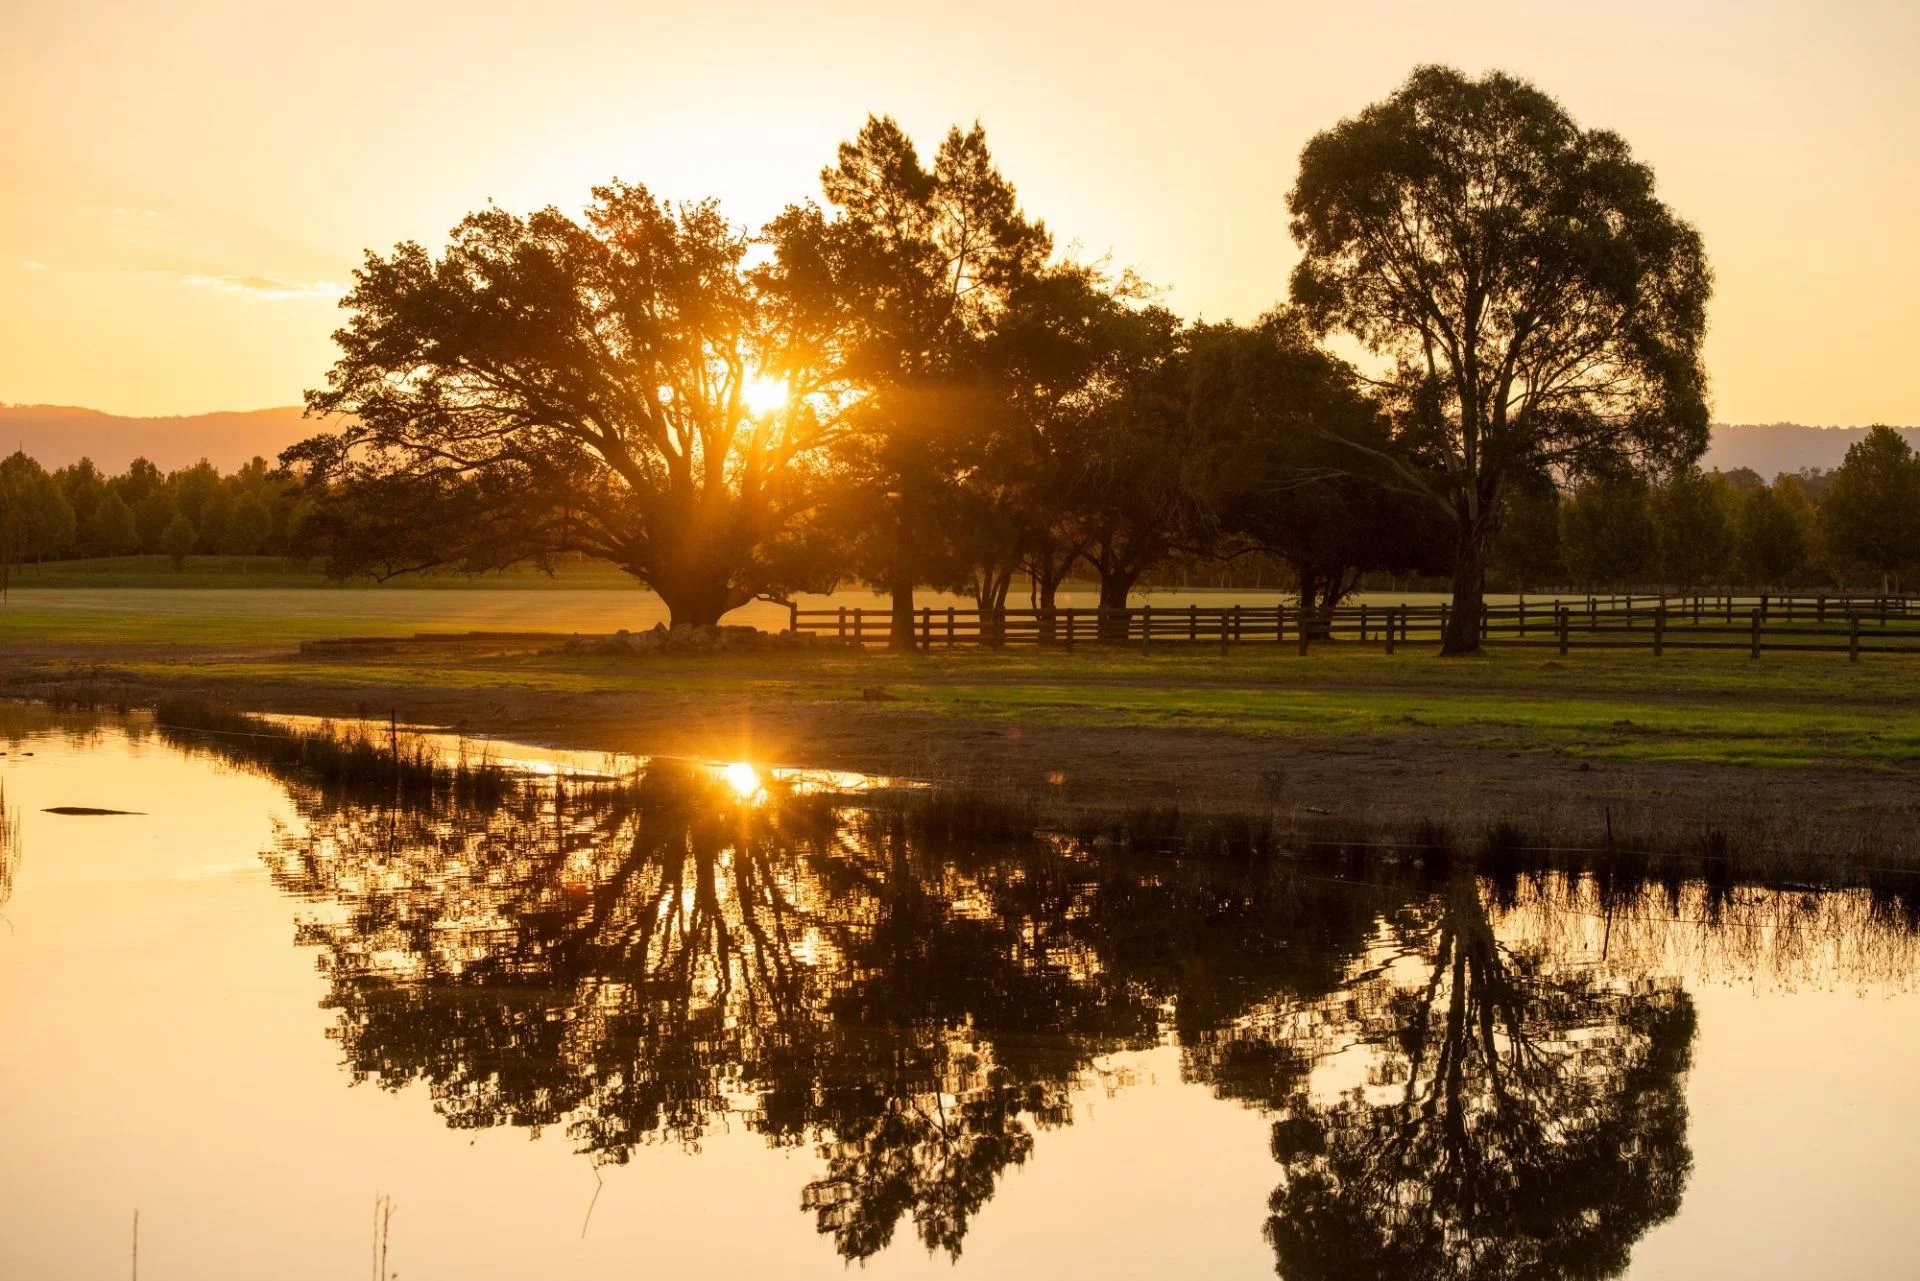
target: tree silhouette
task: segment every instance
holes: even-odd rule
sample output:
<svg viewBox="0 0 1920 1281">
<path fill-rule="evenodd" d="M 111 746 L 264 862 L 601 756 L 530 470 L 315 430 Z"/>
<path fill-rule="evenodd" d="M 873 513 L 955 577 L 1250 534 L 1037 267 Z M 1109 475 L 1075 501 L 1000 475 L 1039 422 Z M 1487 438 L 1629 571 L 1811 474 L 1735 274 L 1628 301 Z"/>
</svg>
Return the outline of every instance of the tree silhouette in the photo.
<svg viewBox="0 0 1920 1281">
<path fill-rule="evenodd" d="M 1344 330 L 1395 364 L 1379 381 L 1396 414 L 1400 453 L 1369 452 L 1452 520 L 1455 532 L 1454 605 L 1444 653 L 1477 651 L 1485 564 L 1509 480 L 1542 470 L 1580 470 L 1632 460 L 1674 465 L 1697 459 L 1707 443 L 1706 381 L 1701 354 L 1710 277 L 1699 236 L 1655 197 L 1653 174 L 1615 133 L 1581 129 L 1558 102 L 1527 83 L 1497 72 L 1475 79 L 1447 67 L 1423 66 L 1391 96 L 1308 141 L 1288 203 L 1303 256 L 1292 277 L 1292 297 L 1322 330 Z"/>
<path fill-rule="evenodd" d="M 1541 952 L 1517 953 L 1497 941 L 1476 882 L 1463 878 L 1442 894 L 1397 913 L 1386 948 L 1341 991 L 1312 1010 L 1308 1030 L 1284 1041 L 1293 1056 L 1273 1133 L 1273 1152 L 1286 1171 L 1272 1199 L 1267 1232 L 1286 1277 L 1603 1278 L 1624 1270 L 1632 1244 L 1650 1227 L 1676 1213 L 1690 1167 L 1683 1086 L 1695 1027 L 1691 1001 L 1671 983 L 1606 981 L 1589 969 L 1557 972 Z M 1326 1097 L 1313 1089 L 1313 1065 L 1328 1062 L 1343 1081 L 1364 1067 L 1365 1079 Z"/>
<path fill-rule="evenodd" d="M 1296 313 L 1282 310 L 1251 326 L 1204 326 L 1195 332 L 1189 412 L 1212 453 L 1204 486 L 1226 553 L 1258 548 L 1290 566 L 1302 609 L 1324 620 L 1369 571 L 1445 571 L 1433 549 L 1445 545 L 1445 531 L 1429 506 L 1382 482 L 1384 467 L 1360 465 L 1345 445 L 1358 443 L 1386 455 L 1394 448 L 1380 407 L 1365 391 L 1352 367 L 1316 347 Z"/>
<path fill-rule="evenodd" d="M 839 500 L 856 573 L 892 594 L 891 644 L 911 649 L 914 586 L 955 576 L 955 567 L 938 546 L 940 529 L 929 516 L 959 470 L 977 461 L 979 414 L 996 399 L 982 383 L 978 352 L 993 319 L 1011 293 L 1043 268 L 1051 249 L 1051 237 L 1019 208 L 1013 187 L 994 165 L 982 127 L 951 129 L 928 165 L 895 120 L 871 116 L 820 176 L 833 218 L 811 204 L 791 206 L 767 228 L 775 259 L 766 278 L 782 315 L 818 337 L 811 347 L 831 379 L 863 391 L 841 458 Z"/>
<path fill-rule="evenodd" d="M 309 412 L 350 416 L 338 433 L 312 438 L 282 455 L 318 477 L 374 487 L 368 498 L 418 526 L 446 525 L 438 563 L 515 560 L 574 550 L 615 562 L 661 596 L 676 623 L 709 624 L 752 597 L 825 580 L 811 536 L 821 449 L 833 414 L 805 361 L 806 339 L 772 311 L 746 260 L 749 239 L 710 202 L 673 208 L 637 185 L 602 186 L 581 222 L 550 208 L 524 218 L 493 208 L 466 217 L 439 258 L 412 242 L 383 257 L 369 253 L 343 303 L 351 312 L 326 389 L 308 393 Z M 376 540 L 344 544 L 361 555 L 336 570 L 385 571 Z"/>
<path fill-rule="evenodd" d="M 1184 1078 L 1277 1115 L 1273 1150 L 1286 1169 L 1267 1228 L 1285 1276 L 1606 1277 L 1648 1226 L 1675 1212 L 1688 1167 L 1682 1092 L 1694 1025 L 1690 1003 L 1673 985 L 1551 965 L 1556 948 L 1580 955 L 1582 941 L 1537 934 L 1503 945 L 1475 882 L 1301 875 L 1281 866 L 1167 860 L 1051 842 L 1013 848 L 957 848 L 919 838 L 896 813 L 781 793 L 746 799 L 701 768 L 656 765 L 620 785 L 534 782 L 492 807 L 366 807 L 299 790 L 304 815 L 267 854 L 275 882 L 312 907 L 297 938 L 320 952 L 335 1040 L 352 1077 L 394 1089 L 421 1082 L 449 1126 L 559 1128 L 591 1162 L 624 1162 L 645 1144 L 699 1145 L 721 1125 L 816 1154 L 820 1170 L 799 1189 L 799 1205 L 849 1260 L 885 1250 L 906 1223 L 924 1247 L 956 1255 L 1004 1171 L 1032 1157 L 1038 1134 L 1073 1122 L 1073 1097 L 1109 1053 L 1177 1041 Z M 1658 973 L 1669 960 L 1649 918 L 1619 934 L 1628 974 Z M 1864 893 L 1832 930 L 1803 925 L 1807 955 L 1829 955 L 1821 940 L 1889 914 Z M 1592 920 L 1589 881 L 1569 881 L 1560 893 L 1577 921 Z"/>
<path fill-rule="evenodd" d="M 916 865 L 900 833 L 843 826 L 806 808 L 747 803 L 707 775 L 657 768 L 636 786 L 526 796 L 494 811 L 391 811 L 322 804 L 269 855 L 277 882 L 292 894 L 341 907 L 301 924 L 299 941 L 322 950 L 337 1039 L 352 1077 L 392 1088 L 423 1081 L 449 1126 L 561 1127 L 594 1162 L 626 1162 L 637 1146 L 664 1141 L 696 1146 L 715 1124 L 739 1122 L 774 1145 L 814 1144 L 827 1167 L 802 1200 L 848 1258 L 881 1250 L 905 1217 L 926 1245 L 958 1254 L 968 1224 L 1004 1169 L 1030 1153 L 1033 1128 L 1067 1123 L 1071 1088 L 1097 1053 L 1152 1043 L 1152 1003 L 1086 972 L 1084 946 L 1030 918 L 1031 878 L 986 867 L 969 872 Z"/>
<path fill-rule="evenodd" d="M 1840 560 L 1879 576 L 1883 590 L 1897 590 L 1901 572 L 1920 560 L 1920 458 L 1901 434 L 1884 425 L 1876 425 L 1849 447 L 1842 465 L 1835 472 L 1820 505 L 1821 527 L 1827 549 Z"/>
</svg>

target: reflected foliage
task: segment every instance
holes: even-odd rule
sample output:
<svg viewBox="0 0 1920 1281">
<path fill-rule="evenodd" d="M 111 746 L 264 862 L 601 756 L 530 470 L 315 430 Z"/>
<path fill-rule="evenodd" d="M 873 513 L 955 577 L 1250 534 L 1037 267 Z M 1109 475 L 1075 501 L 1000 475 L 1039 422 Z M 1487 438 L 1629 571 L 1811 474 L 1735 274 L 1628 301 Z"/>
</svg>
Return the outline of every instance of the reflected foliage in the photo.
<svg viewBox="0 0 1920 1281">
<path fill-rule="evenodd" d="M 1029 1160 L 1045 1132 L 1071 1123 L 1088 1087 L 1128 1085 L 1126 1051 L 1177 1045 L 1184 1079 L 1271 1115 L 1280 1177 L 1267 1228 L 1283 1276 L 1608 1277 L 1647 1228 L 1676 1213 L 1690 1166 L 1684 1098 L 1695 1016 L 1678 984 L 1646 976 L 1756 968 L 1765 948 L 1827 980 L 1909 964 L 1914 943 L 1881 894 L 1803 895 L 1559 873 L 1479 880 L 1329 867 L 1150 858 L 1058 839 L 990 849 L 920 839 L 887 807 L 808 795 L 740 794 L 715 770 L 657 765 L 621 783 L 529 782 L 493 808 L 361 806 L 314 793 L 268 856 L 277 884 L 306 901 L 298 938 L 318 952 L 343 1062 L 355 1080 L 425 1087 L 450 1127 L 558 1129 L 593 1163 L 623 1163 L 648 1144 L 694 1149 L 724 1130 L 813 1156 L 798 1203 L 845 1258 L 868 1259 L 905 1234 L 954 1257 L 1006 1171 Z M 1843 932 L 1888 940 L 1852 954 L 1830 945 Z"/>
<path fill-rule="evenodd" d="M 667 1140 L 693 1147 L 714 1128 L 740 1122 L 775 1145 L 815 1144 L 826 1168 L 802 1198 L 845 1255 L 864 1258 L 885 1246 L 904 1217 L 927 1246 L 957 1253 L 969 1219 L 990 1195 L 999 1172 L 1030 1154 L 1033 1130 L 1067 1122 L 1070 1091 L 1098 1054 L 1153 1043 L 1152 1002 L 1106 975 L 1063 911 L 1074 891 L 1050 864 L 960 866 L 917 858 L 897 828 L 878 820 L 847 821 L 821 804 L 755 804 L 701 773 L 654 770 L 634 785 L 527 790 L 520 803 L 485 814 L 323 809 L 270 854 L 279 884 L 321 905 L 299 935 L 321 951 L 345 1062 L 355 1078 L 395 1087 L 423 1080 L 451 1126 L 562 1126 L 596 1162 L 625 1162 L 637 1146 Z"/>
<path fill-rule="evenodd" d="M 1692 1003 L 1674 984 L 1617 980 L 1590 966 L 1561 968 L 1542 949 L 1516 949 L 1498 939 L 1477 883 L 1462 879 L 1444 892 L 1395 912 L 1364 967 L 1336 997 L 1294 1014 L 1271 1057 L 1284 1069 L 1272 1150 L 1285 1175 L 1270 1201 L 1268 1232 L 1283 1276 L 1430 1278 L 1610 1277 L 1625 1269 L 1634 1241 L 1677 1211 L 1690 1166 L 1684 1087 L 1694 1033 Z"/>
</svg>

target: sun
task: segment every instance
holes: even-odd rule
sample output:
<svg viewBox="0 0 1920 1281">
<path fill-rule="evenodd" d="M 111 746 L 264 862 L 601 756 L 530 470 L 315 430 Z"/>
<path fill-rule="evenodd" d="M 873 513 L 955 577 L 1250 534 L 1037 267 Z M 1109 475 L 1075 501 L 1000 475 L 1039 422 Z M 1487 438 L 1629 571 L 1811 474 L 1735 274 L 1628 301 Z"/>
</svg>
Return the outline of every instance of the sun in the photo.
<svg viewBox="0 0 1920 1281">
<path fill-rule="evenodd" d="M 723 773 L 726 782 L 742 798 L 751 798 L 761 791 L 762 784 L 758 771 L 748 762 L 735 762 L 725 766 Z"/>
<path fill-rule="evenodd" d="M 784 380 L 768 376 L 758 376 L 748 381 L 742 391 L 742 398 L 749 411 L 756 415 L 772 413 L 783 407 L 789 399 L 789 389 Z"/>
</svg>

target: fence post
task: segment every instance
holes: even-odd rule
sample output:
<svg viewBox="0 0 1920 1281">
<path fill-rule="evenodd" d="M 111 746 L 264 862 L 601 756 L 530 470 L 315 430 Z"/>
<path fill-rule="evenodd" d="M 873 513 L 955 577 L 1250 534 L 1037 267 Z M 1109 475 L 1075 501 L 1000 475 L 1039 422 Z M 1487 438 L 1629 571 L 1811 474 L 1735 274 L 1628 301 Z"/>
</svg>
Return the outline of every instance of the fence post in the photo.
<svg viewBox="0 0 1920 1281">
<path fill-rule="evenodd" d="M 1237 603 L 1233 606 L 1233 639 L 1236 644 L 1242 640 L 1243 632 L 1243 623 L 1242 606 Z"/>
<path fill-rule="evenodd" d="M 1526 603 L 1523 595 L 1517 602 L 1517 632 L 1519 637 L 1523 638 L 1527 635 Z"/>
<path fill-rule="evenodd" d="M 930 655 L 932 643 L 932 628 L 931 607 L 923 607 L 921 613 L 921 646 L 923 653 Z"/>
<path fill-rule="evenodd" d="M 1750 658 L 1759 659 L 1761 652 L 1761 624 L 1763 612 L 1762 608 L 1756 606 L 1751 613 L 1750 648 Z"/>
<path fill-rule="evenodd" d="M 1556 606 L 1556 626 L 1558 642 L 1558 651 L 1561 656 L 1567 655 L 1569 650 L 1569 613 L 1564 606 Z"/>
<path fill-rule="evenodd" d="M 1197 605 L 1190 604 L 1188 609 L 1189 641 L 1197 640 Z"/>
<path fill-rule="evenodd" d="M 1073 650 L 1075 642 L 1076 610 L 1070 607 L 1066 611 L 1066 621 L 1065 648 L 1070 654 Z"/>
<path fill-rule="evenodd" d="M 1693 602 L 1693 613 L 1692 622 L 1695 627 L 1699 626 L 1701 619 L 1701 596 L 1696 592 Z"/>
<path fill-rule="evenodd" d="M 1444 647 L 1446 640 L 1450 632 L 1450 603 L 1443 602 L 1440 608 L 1440 624 L 1441 640 Z"/>
<path fill-rule="evenodd" d="M 1597 631 L 1597 609 L 1595 599 L 1590 595 L 1587 600 L 1589 625 L 1589 632 Z"/>
<path fill-rule="evenodd" d="M 1663 657 L 1667 611 L 1664 599 L 1656 607 L 1653 628 L 1653 648 L 1655 657 Z"/>
<path fill-rule="evenodd" d="M 788 604 L 789 612 L 789 631 L 797 635 L 799 630 L 798 617 L 798 606 L 796 601 L 789 600 Z"/>
<path fill-rule="evenodd" d="M 1359 642 L 1365 643 L 1368 636 L 1368 606 L 1364 603 L 1360 606 L 1359 621 Z"/>
<path fill-rule="evenodd" d="M 1816 596 L 1816 623 L 1820 624 L 1824 624 L 1825 620 L 1825 613 L 1826 597 L 1823 591 Z"/>
<path fill-rule="evenodd" d="M 1762 592 L 1760 598 L 1759 610 L 1762 618 L 1765 619 L 1769 616 L 1769 596 L 1767 592 Z"/>
<path fill-rule="evenodd" d="M 846 620 L 847 608 L 843 605 L 838 608 L 838 623 L 837 636 L 839 640 L 846 640 Z"/>
<path fill-rule="evenodd" d="M 1276 617 L 1276 628 L 1275 639 L 1277 644 L 1284 643 L 1285 637 L 1285 612 L 1284 605 L 1277 603 L 1275 607 Z"/>
<path fill-rule="evenodd" d="M 1223 657 L 1227 655 L 1229 646 L 1229 617 L 1227 611 L 1223 609 L 1218 611 L 1219 651 Z"/>
<path fill-rule="evenodd" d="M 1150 648 L 1152 617 L 1151 604 L 1142 606 L 1142 628 L 1141 649 L 1143 654 L 1148 653 Z"/>
<path fill-rule="evenodd" d="M 1389 606 L 1387 613 L 1385 632 L 1386 653 L 1392 655 L 1395 651 L 1396 630 L 1395 632 L 1396 612 L 1393 608 Z"/>
<path fill-rule="evenodd" d="M 1860 637 L 1859 618 L 1857 612 L 1850 611 L 1848 616 L 1849 624 L 1849 659 L 1853 662 L 1859 662 L 1860 644 Z"/>
<path fill-rule="evenodd" d="M 955 608 L 949 605 L 946 609 L 945 626 L 945 638 L 947 648 L 952 649 L 955 643 Z"/>
</svg>

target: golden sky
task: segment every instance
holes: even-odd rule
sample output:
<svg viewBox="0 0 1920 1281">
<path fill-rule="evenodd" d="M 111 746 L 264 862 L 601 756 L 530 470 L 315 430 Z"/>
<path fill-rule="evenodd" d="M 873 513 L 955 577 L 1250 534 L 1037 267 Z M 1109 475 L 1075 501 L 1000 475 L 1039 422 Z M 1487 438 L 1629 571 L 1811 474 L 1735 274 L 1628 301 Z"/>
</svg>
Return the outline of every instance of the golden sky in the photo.
<svg viewBox="0 0 1920 1281">
<path fill-rule="evenodd" d="M 363 249 L 413 237 L 437 244 L 457 218 L 490 198 L 508 209 L 581 205 L 591 184 L 619 175 L 676 198 L 718 195 L 736 221 L 759 223 L 788 201 L 817 194 L 817 171 L 870 111 L 892 113 L 929 148 L 949 122 L 980 119 L 1004 168 L 1062 243 L 1140 270 L 1183 315 L 1249 320 L 1283 296 L 1294 255 L 1283 200 L 1307 137 L 1387 93 L 1420 61 L 1523 74 L 1562 99 L 1583 124 L 1618 129 L 1656 170 L 1667 201 L 1701 228 L 1718 275 L 1708 355 L 1719 420 L 1920 423 L 1920 386 L 1909 355 L 1920 342 L 1920 5 L 1911 0 L 1629 0 L 1604 6 L 1457 0 L 1446 3 L 1001 3 L 624 3 L 455 4 L 0 0 L 0 401 L 79 404 L 124 413 L 180 413 L 292 403 L 329 365 L 338 294 Z"/>
</svg>

